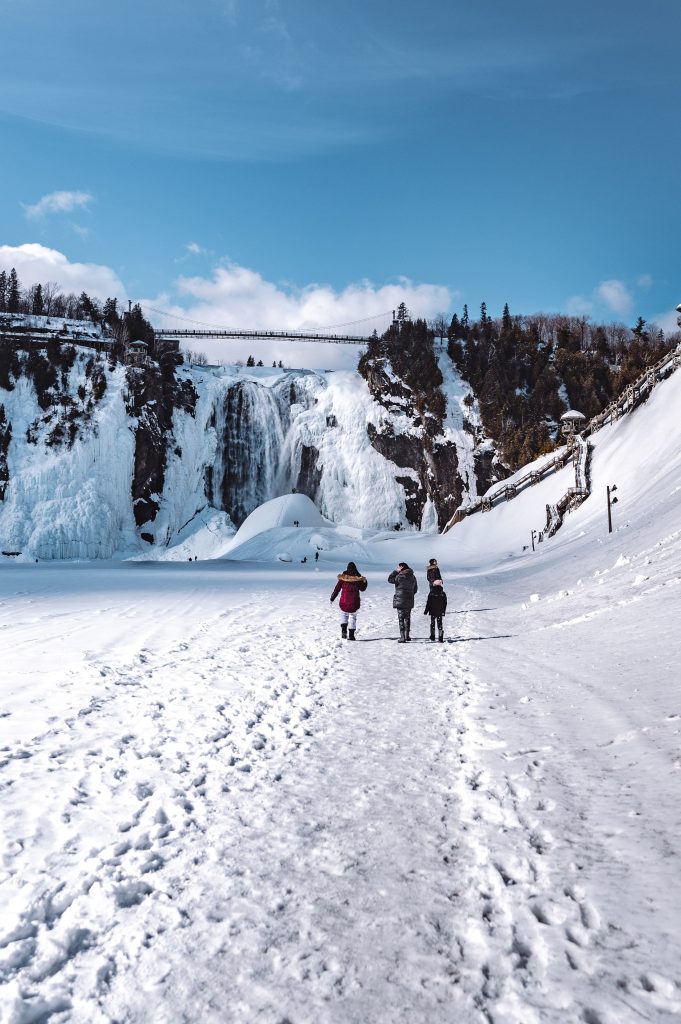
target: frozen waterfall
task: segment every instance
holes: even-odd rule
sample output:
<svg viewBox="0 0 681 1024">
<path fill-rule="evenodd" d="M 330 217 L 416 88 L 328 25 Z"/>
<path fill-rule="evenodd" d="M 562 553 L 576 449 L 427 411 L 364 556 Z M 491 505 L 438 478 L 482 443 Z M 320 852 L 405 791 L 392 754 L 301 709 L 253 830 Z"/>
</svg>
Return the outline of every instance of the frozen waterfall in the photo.
<svg viewBox="0 0 681 1024">
<path fill-rule="evenodd" d="M 217 448 L 214 461 L 207 474 L 207 495 L 211 504 L 226 511 L 238 526 L 257 507 L 269 499 L 290 492 L 298 481 L 300 452 L 285 443 L 296 415 L 314 405 L 315 395 L 325 384 L 316 374 L 299 371 L 266 383 L 245 379 L 230 383 L 223 393 L 217 396 L 214 411 L 214 423 L 217 439 Z M 294 451 L 298 458 L 290 457 Z"/>
</svg>

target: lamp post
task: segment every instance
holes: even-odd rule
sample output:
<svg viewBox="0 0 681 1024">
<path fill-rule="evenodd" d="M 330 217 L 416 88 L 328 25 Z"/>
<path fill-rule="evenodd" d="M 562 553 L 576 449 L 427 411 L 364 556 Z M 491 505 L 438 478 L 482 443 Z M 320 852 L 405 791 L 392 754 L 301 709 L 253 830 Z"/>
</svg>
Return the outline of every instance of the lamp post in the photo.
<svg viewBox="0 0 681 1024">
<path fill-rule="evenodd" d="M 607 485 L 607 499 L 608 521 L 608 532 L 612 534 L 612 518 L 611 507 L 619 500 L 611 495 L 617 490 L 617 485 Z"/>
</svg>

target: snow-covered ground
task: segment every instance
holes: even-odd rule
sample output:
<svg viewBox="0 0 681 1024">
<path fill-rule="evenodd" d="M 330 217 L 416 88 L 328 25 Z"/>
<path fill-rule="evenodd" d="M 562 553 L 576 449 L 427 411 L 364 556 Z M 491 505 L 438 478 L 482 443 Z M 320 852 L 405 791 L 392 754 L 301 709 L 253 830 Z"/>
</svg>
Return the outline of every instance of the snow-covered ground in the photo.
<svg viewBox="0 0 681 1024">
<path fill-rule="evenodd" d="M 396 1024 L 624 1024 L 681 1019 L 679 846 L 681 842 L 681 697 L 679 693 L 681 561 L 680 374 L 675 374 L 634 414 L 593 436 L 592 495 L 538 551 L 524 550 L 553 492 L 564 492 L 560 473 L 438 538 L 341 531 L 288 504 L 259 513 L 259 530 L 215 542 L 227 557 L 203 562 L 0 565 L 0 622 L 3 650 L 0 762 L 3 814 L 0 1018 L 10 1024 L 181 1024 Z M 369 579 L 355 644 L 341 643 L 337 607 L 327 599 L 345 559 L 354 556 Z M 411 561 L 420 583 L 411 645 L 399 645 L 387 574 L 398 559 Z M 449 596 L 445 644 L 429 643 L 424 616 L 425 560 L 437 556 Z M 606 533 L 605 485 L 618 484 L 613 534 Z M 299 552 L 319 549 L 320 561 L 300 564 Z M 295 552 L 291 564 L 276 559 L 284 543 Z M 285 525 L 294 508 L 301 527 Z"/>
</svg>

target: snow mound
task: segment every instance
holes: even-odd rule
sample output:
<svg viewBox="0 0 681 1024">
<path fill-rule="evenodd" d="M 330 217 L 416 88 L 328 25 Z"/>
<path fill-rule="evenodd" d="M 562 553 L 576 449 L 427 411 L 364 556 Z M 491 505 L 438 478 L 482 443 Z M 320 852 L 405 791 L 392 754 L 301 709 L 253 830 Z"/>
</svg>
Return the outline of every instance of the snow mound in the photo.
<svg viewBox="0 0 681 1024">
<path fill-rule="evenodd" d="M 268 530 L 284 527 L 294 527 L 297 522 L 299 527 L 315 529 L 331 525 L 320 513 L 310 498 L 303 494 L 287 494 L 264 503 L 254 510 L 246 519 L 238 530 L 233 543 L 235 547 Z"/>
</svg>

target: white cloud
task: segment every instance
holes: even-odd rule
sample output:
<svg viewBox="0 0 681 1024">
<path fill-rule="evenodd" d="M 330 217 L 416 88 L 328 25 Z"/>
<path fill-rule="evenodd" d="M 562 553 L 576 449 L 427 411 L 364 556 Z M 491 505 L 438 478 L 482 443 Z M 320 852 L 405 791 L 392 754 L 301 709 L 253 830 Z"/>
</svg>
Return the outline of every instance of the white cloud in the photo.
<svg viewBox="0 0 681 1024">
<path fill-rule="evenodd" d="M 215 268 L 211 277 L 180 277 L 176 283 L 177 291 L 187 301 L 174 307 L 173 312 L 199 320 L 231 327 L 306 330 L 345 324 L 393 310 L 404 300 L 414 316 L 432 317 L 440 309 L 448 309 L 452 301 L 451 291 L 442 285 L 415 284 L 405 277 L 395 283 L 377 287 L 368 281 L 352 284 L 339 292 L 327 285 L 314 284 L 301 288 L 291 285 L 270 283 L 255 271 L 230 263 Z"/>
<path fill-rule="evenodd" d="M 60 285 L 64 291 L 78 293 L 84 290 L 93 297 L 103 299 L 109 296 L 122 298 L 126 297 L 126 289 L 114 271 L 105 266 L 91 263 L 71 263 L 63 253 L 36 243 L 26 243 L 18 246 L 0 245 L 0 269 L 8 272 L 12 267 L 16 268 L 17 274 L 22 287 L 53 281 Z"/>
<path fill-rule="evenodd" d="M 448 310 L 456 296 L 444 285 L 417 284 L 403 277 L 395 283 L 377 286 L 365 280 L 338 291 L 327 285 L 314 284 L 304 287 L 267 281 L 258 272 L 229 262 L 215 268 L 210 277 L 184 276 L 178 279 L 175 286 L 179 299 L 174 301 L 165 295 L 141 304 L 166 310 L 170 316 L 154 318 L 158 325 L 192 328 L 193 324 L 177 318 L 181 317 L 224 328 L 310 330 L 339 326 L 337 333 L 366 335 L 376 328 L 380 334 L 389 324 L 392 311 L 404 300 L 414 317 L 432 318 L 441 310 Z M 302 342 L 294 349 L 289 342 L 266 342 L 260 353 L 254 342 L 236 343 L 198 339 L 194 346 L 216 360 L 235 359 L 251 352 L 266 362 L 281 358 L 287 365 L 303 365 L 311 358 L 313 346 Z M 356 363 L 356 349 L 342 355 L 340 346 L 318 345 L 313 365 L 324 366 L 348 365 L 348 357 Z M 388 314 L 372 320 L 364 320 L 378 314 Z"/>
<path fill-rule="evenodd" d="M 652 275 L 645 273 L 639 276 L 637 280 L 637 286 L 643 289 L 648 289 L 652 287 L 653 281 Z"/>
<path fill-rule="evenodd" d="M 677 321 L 680 315 L 676 310 L 661 313 L 651 318 L 651 322 L 662 328 L 666 335 L 670 334 L 679 333 L 680 328 Z"/>
<path fill-rule="evenodd" d="M 93 201 L 93 197 L 90 193 L 79 191 L 55 191 L 42 197 L 34 204 L 22 204 L 27 218 L 32 219 L 39 219 L 51 213 L 63 213 L 85 208 Z"/>
<path fill-rule="evenodd" d="M 583 316 L 602 315 L 603 310 L 625 318 L 630 315 L 634 307 L 634 298 L 623 282 L 615 279 L 609 279 L 601 282 L 593 291 L 590 296 L 574 295 L 566 300 L 565 307 L 568 314 L 575 316 Z"/>
<path fill-rule="evenodd" d="M 203 251 L 202 247 L 196 242 L 191 242 L 186 245 L 186 249 L 189 253 L 194 254 L 201 254 Z"/>
<path fill-rule="evenodd" d="M 622 281 L 614 279 L 601 282 L 597 288 L 595 294 L 598 299 L 612 312 L 620 316 L 625 317 L 630 315 L 634 307 L 634 301 L 632 296 Z"/>
<path fill-rule="evenodd" d="M 593 312 L 593 301 L 578 295 L 573 295 L 566 302 L 566 312 L 573 316 L 591 316 Z"/>
</svg>

